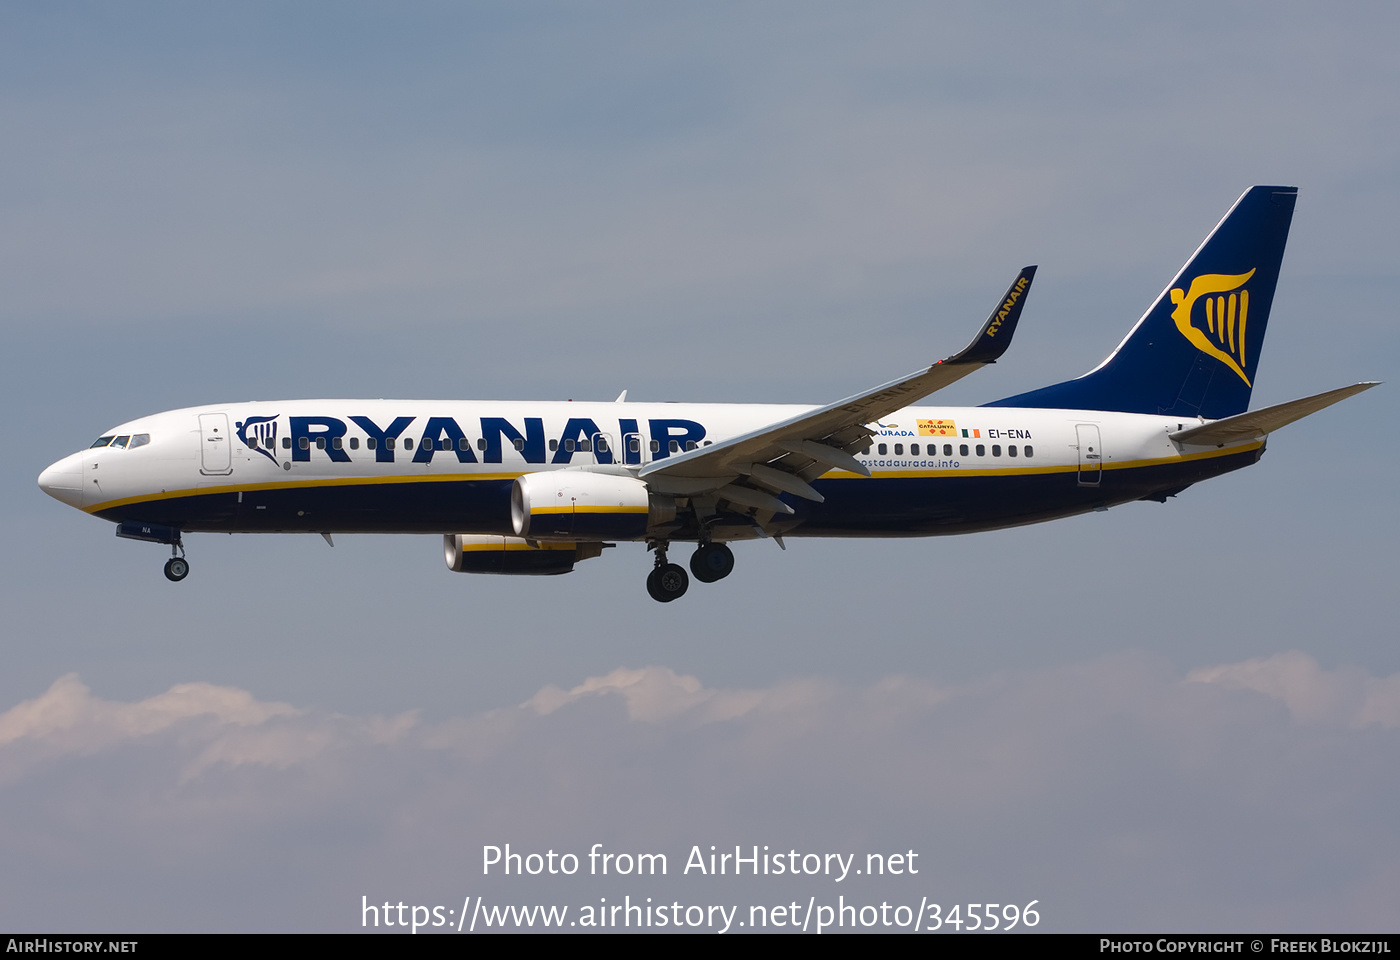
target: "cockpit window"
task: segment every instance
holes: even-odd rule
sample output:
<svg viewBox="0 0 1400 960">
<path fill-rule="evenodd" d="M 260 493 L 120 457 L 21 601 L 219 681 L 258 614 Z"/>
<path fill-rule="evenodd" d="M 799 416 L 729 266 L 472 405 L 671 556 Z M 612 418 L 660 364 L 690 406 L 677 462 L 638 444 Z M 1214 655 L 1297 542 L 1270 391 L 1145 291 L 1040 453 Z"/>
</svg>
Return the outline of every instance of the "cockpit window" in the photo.
<svg viewBox="0 0 1400 960">
<path fill-rule="evenodd" d="M 150 434 L 138 434 L 132 436 L 127 449 L 132 449 L 146 445 L 150 443 Z"/>
<path fill-rule="evenodd" d="M 111 448 L 126 448 L 127 445 L 130 438 L 126 435 L 122 435 L 114 438 L 111 444 Z"/>
<path fill-rule="evenodd" d="M 113 439 L 113 435 L 108 435 L 97 438 L 97 440 L 92 443 L 90 449 L 105 447 L 109 445 Z"/>
</svg>

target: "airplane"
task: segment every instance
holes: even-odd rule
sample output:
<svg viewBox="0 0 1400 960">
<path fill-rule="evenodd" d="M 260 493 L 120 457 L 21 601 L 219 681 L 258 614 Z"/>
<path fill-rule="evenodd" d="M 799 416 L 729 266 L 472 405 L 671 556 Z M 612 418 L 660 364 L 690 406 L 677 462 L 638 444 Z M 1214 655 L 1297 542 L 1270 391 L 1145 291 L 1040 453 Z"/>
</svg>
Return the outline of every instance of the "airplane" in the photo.
<svg viewBox="0 0 1400 960">
<path fill-rule="evenodd" d="M 332 545 L 334 533 L 430 533 L 443 535 L 446 564 L 457 573 L 559 575 L 619 542 L 645 543 L 654 557 L 646 588 L 655 601 L 670 602 L 686 594 L 690 579 L 712 583 L 733 572 L 733 542 L 794 537 L 905 537 L 968 533 L 1046 521 L 1140 500 L 1164 502 L 1196 483 L 1256 463 L 1271 432 L 1377 384 L 1368 381 L 1251 412 L 1248 407 L 1296 198 L 1296 187 L 1256 186 L 1245 191 L 1108 358 L 1083 376 L 972 408 L 911 405 L 1001 357 L 1012 339 L 1037 268 L 1022 269 L 968 347 L 917 372 L 824 406 L 627 402 L 553 402 L 310 400 L 217 404 L 155 414 L 107 429 L 89 448 L 51 464 L 37 480 L 45 494 L 116 524 L 116 536 L 171 546 L 165 577 L 180 582 L 188 573 L 184 533 L 319 533 Z M 688 570 L 667 558 L 674 543 L 695 543 Z"/>
</svg>

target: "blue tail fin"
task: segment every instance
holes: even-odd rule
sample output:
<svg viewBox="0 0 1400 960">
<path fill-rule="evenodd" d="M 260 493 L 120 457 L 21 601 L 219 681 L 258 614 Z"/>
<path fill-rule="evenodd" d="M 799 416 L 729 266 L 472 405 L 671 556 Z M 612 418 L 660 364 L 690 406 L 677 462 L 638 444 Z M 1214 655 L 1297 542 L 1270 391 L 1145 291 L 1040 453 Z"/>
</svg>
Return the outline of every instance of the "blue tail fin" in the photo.
<svg viewBox="0 0 1400 960">
<path fill-rule="evenodd" d="M 1296 198 L 1296 187 L 1254 186 L 1244 193 L 1113 353 L 1095 369 L 1081 377 L 988 404 L 994 406 L 1104 410 L 1216 419 L 1246 412 Z"/>
</svg>

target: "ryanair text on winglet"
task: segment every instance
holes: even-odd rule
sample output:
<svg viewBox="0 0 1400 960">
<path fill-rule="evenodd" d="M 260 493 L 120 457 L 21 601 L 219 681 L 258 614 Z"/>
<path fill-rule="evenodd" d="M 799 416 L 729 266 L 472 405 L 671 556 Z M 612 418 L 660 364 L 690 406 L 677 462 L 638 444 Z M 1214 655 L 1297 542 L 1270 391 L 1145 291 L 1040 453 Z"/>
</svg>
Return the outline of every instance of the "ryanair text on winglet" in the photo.
<svg viewBox="0 0 1400 960">
<path fill-rule="evenodd" d="M 1029 282 L 1026 277 L 1022 276 L 1018 280 L 1004 302 L 999 309 L 994 320 L 987 329 L 986 336 L 991 337 L 995 336 L 1002 323 L 1020 298 Z"/>
</svg>

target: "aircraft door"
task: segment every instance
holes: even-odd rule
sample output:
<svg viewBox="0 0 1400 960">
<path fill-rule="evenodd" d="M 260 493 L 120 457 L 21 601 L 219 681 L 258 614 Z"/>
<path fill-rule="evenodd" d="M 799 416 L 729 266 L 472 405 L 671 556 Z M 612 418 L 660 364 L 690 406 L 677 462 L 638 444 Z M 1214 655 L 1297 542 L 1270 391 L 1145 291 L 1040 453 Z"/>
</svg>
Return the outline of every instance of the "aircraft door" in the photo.
<svg viewBox="0 0 1400 960">
<path fill-rule="evenodd" d="M 1078 446 L 1078 485 L 1094 487 L 1099 486 L 1102 470 L 1102 451 L 1099 427 L 1094 424 L 1076 424 L 1076 431 Z"/>
<path fill-rule="evenodd" d="M 199 414 L 201 449 L 201 473 L 208 475 L 228 475 L 232 473 L 232 454 L 227 415 L 223 413 Z"/>
<path fill-rule="evenodd" d="M 632 465 L 644 463 L 645 440 L 641 434 L 636 432 L 624 434 L 623 441 L 623 462 Z"/>
</svg>

